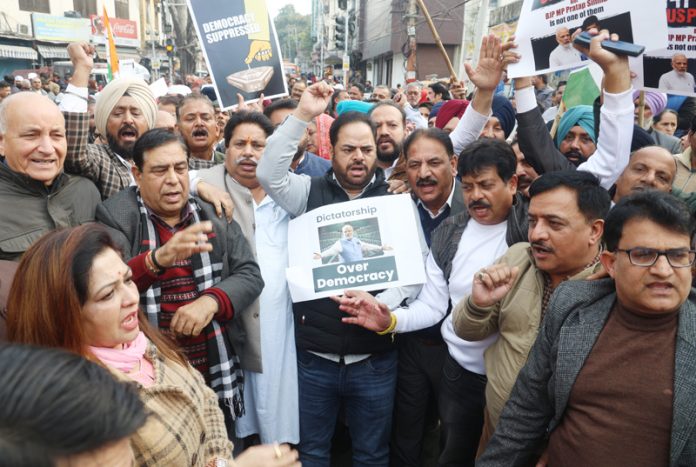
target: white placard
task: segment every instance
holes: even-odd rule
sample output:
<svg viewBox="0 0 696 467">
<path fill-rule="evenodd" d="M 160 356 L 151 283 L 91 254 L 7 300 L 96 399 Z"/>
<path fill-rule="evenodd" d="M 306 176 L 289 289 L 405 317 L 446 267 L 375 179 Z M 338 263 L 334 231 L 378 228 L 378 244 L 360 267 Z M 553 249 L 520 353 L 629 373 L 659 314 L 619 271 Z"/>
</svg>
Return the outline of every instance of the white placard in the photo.
<svg viewBox="0 0 696 467">
<path fill-rule="evenodd" d="M 410 195 L 403 194 L 362 199 L 320 207 L 294 219 L 289 224 L 289 265 L 286 272 L 293 303 L 342 294 L 345 289 L 356 289 L 370 291 L 415 284 L 425 283 L 425 274 L 418 233 L 417 220 Z"/>
<path fill-rule="evenodd" d="M 668 26 L 668 43 L 666 47 L 656 50 L 648 50 L 642 56 L 632 60 L 631 67 L 636 76 L 633 82 L 635 88 L 640 89 L 657 90 L 671 94 L 686 95 L 696 95 L 693 84 L 696 77 L 696 0 L 660 0 L 665 7 Z M 687 69 L 682 69 L 685 57 Z M 676 54 L 684 57 L 675 57 L 673 66 L 673 58 Z"/>
<path fill-rule="evenodd" d="M 649 51 L 667 47 L 667 22 L 665 14 L 664 0 L 643 0 L 639 2 L 632 0 L 524 0 L 516 32 L 517 50 L 522 56 L 520 63 L 508 65 L 508 74 L 510 78 L 535 75 L 582 65 L 583 57 L 579 54 L 560 45 L 556 37 L 557 30 L 567 28 L 571 33 L 582 26 L 584 20 L 591 16 L 596 16 L 600 23 L 601 28 L 619 34 L 621 40 L 642 45 Z"/>
</svg>

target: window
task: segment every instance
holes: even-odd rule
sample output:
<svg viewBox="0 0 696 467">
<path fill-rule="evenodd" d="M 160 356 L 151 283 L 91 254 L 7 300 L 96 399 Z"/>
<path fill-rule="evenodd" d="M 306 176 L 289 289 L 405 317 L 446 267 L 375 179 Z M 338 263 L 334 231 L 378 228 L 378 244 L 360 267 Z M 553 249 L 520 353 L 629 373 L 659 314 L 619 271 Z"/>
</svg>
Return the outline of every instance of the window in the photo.
<svg viewBox="0 0 696 467">
<path fill-rule="evenodd" d="M 25 11 L 45 13 L 50 13 L 49 0 L 19 0 L 19 6 L 20 10 Z"/>
<path fill-rule="evenodd" d="M 80 13 L 83 18 L 88 18 L 92 15 L 97 14 L 97 4 L 96 0 L 73 0 L 73 9 Z"/>
<path fill-rule="evenodd" d="M 129 6 L 127 0 L 114 0 L 115 8 L 115 17 L 123 19 L 129 19 Z"/>
</svg>

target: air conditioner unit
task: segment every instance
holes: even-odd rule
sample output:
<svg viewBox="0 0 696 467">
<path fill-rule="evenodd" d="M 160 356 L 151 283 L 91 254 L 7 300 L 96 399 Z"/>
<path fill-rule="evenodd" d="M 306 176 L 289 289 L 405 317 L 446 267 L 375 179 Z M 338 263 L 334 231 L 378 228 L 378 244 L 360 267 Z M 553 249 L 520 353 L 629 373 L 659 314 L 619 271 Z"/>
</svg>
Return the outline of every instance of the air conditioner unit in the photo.
<svg viewBox="0 0 696 467">
<path fill-rule="evenodd" d="M 29 35 L 29 26 L 25 24 L 17 24 L 17 32 L 18 34 Z"/>
</svg>

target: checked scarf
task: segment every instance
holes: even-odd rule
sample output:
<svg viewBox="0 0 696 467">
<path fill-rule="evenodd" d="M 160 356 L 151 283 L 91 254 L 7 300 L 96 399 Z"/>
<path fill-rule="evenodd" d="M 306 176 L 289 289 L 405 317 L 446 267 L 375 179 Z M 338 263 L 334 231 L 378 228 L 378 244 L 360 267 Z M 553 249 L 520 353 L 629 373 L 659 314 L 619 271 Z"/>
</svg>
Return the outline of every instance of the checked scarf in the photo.
<svg viewBox="0 0 696 467">
<path fill-rule="evenodd" d="M 219 399 L 223 401 L 234 419 L 244 414 L 243 392 L 244 378 L 239 359 L 231 343 L 217 321 L 213 319 L 202 331 L 207 337 L 207 355 L 211 388 L 215 391 Z M 212 263 L 208 252 L 202 252 L 191 257 L 194 278 L 199 293 L 213 286 L 221 280 L 222 263 Z M 156 249 L 160 242 L 153 223 L 138 190 L 137 199 L 141 221 L 141 243 L 139 253 Z M 149 322 L 159 330 L 159 318 L 161 291 L 159 283 L 155 282 L 145 293 L 141 294 L 141 300 L 145 305 L 145 309 Z M 192 224 L 199 223 L 201 219 L 200 208 L 193 199 L 189 199 L 188 207 L 193 215 Z"/>
</svg>

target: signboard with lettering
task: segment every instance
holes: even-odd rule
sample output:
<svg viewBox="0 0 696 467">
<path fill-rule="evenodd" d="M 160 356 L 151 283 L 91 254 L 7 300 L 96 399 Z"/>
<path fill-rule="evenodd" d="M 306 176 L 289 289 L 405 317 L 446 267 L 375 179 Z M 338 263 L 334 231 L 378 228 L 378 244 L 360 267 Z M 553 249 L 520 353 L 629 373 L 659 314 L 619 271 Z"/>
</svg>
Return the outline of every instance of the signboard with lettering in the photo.
<svg viewBox="0 0 696 467">
<path fill-rule="evenodd" d="M 109 22 L 111 26 L 115 44 L 118 46 L 139 47 L 140 43 L 138 36 L 138 25 L 136 21 L 129 20 L 112 17 L 109 17 Z M 90 15 L 91 35 L 90 40 L 96 44 L 103 44 L 106 42 L 104 30 L 104 24 L 103 17 L 96 15 Z"/>
<path fill-rule="evenodd" d="M 660 0 L 636 2 L 629 0 L 524 0 L 515 35 L 518 45 L 517 51 L 522 57 L 519 63 L 509 65 L 507 75 L 511 78 L 534 75 L 581 66 L 587 58 L 573 47 L 571 36 L 575 30 L 598 27 L 619 35 L 620 40 L 645 46 L 647 51 L 667 47 L 667 23 L 664 12 L 664 3 Z"/>
<path fill-rule="evenodd" d="M 288 94 L 286 81 L 283 71 L 281 54 L 274 25 L 267 8 L 265 0 L 244 0 L 231 2 L 227 0 L 187 0 L 188 5 L 204 57 L 223 110 L 234 107 L 238 104 L 238 95 L 243 97 L 249 103 L 257 101 L 262 95 L 266 98 L 280 97 Z"/>
<path fill-rule="evenodd" d="M 671 94 L 686 95 L 695 95 L 694 80 L 696 73 L 696 0 L 666 0 L 666 14 L 668 29 L 667 42 L 666 47 L 655 50 L 648 50 L 644 55 L 632 61 L 631 68 L 636 77 L 633 82 L 635 88 L 653 90 L 657 90 Z"/>
<path fill-rule="evenodd" d="M 368 291 L 425 283 L 425 274 L 415 211 L 410 195 L 395 195 L 362 199 L 320 207 L 290 221 L 288 233 L 289 263 L 286 276 L 293 301 L 297 302 L 342 294 L 345 289 L 358 289 Z"/>
<path fill-rule="evenodd" d="M 34 38 L 38 40 L 57 42 L 89 41 L 90 37 L 90 23 L 89 19 L 83 18 L 71 18 L 59 16 L 55 16 L 38 13 L 31 13 L 34 36 Z"/>
</svg>

